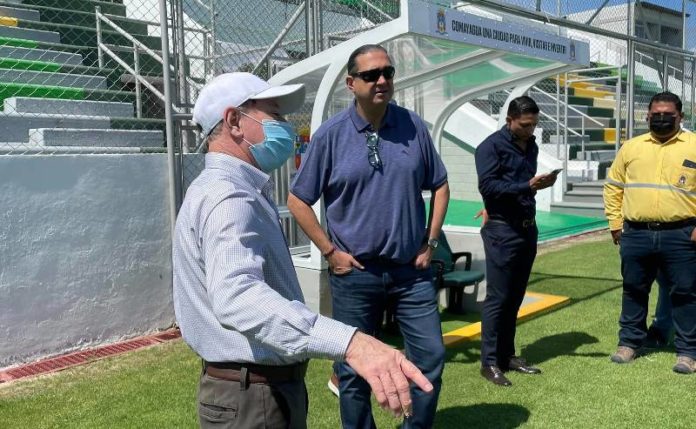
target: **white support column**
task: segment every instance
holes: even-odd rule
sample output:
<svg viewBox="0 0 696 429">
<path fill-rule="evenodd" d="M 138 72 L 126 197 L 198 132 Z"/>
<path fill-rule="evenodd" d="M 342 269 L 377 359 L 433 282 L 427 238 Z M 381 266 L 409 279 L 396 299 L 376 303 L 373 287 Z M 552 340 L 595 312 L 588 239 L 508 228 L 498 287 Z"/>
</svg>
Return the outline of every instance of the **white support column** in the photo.
<svg viewBox="0 0 696 429">
<path fill-rule="evenodd" d="M 534 82 L 530 82 L 523 85 L 519 85 L 514 88 L 510 93 L 500 111 L 497 128 L 500 129 L 506 122 L 506 113 L 508 108 L 511 101 L 516 98 L 521 96 L 531 88 L 536 82 L 535 80 Z"/>
</svg>

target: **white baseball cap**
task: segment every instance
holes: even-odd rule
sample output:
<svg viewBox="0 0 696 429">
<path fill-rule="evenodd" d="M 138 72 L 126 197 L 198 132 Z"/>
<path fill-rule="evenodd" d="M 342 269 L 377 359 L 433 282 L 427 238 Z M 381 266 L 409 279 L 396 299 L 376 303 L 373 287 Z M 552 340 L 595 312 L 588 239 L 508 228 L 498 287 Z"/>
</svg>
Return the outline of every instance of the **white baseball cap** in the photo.
<svg viewBox="0 0 696 429">
<path fill-rule="evenodd" d="M 249 100 L 275 99 L 279 106 L 279 113 L 283 115 L 297 110 L 303 105 L 305 97 L 305 89 L 303 84 L 297 84 L 277 86 L 272 86 L 267 82 L 250 73 L 242 72 L 235 72 L 218 75 L 205 85 L 199 94 L 193 109 L 193 121 L 202 128 L 203 135 L 207 136 L 222 119 L 224 111 L 230 107 L 238 107 Z"/>
</svg>

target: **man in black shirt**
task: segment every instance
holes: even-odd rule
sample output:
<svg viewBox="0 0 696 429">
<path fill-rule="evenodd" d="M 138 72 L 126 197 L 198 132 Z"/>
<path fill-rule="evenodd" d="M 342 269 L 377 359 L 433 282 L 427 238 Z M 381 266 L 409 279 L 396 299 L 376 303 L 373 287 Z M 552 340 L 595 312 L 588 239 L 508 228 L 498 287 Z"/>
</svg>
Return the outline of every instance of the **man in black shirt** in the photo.
<svg viewBox="0 0 696 429">
<path fill-rule="evenodd" d="M 514 342 L 517 314 L 523 299 L 534 259 L 536 255 L 538 232 L 535 221 L 536 206 L 535 197 L 536 191 L 552 186 L 560 170 L 536 176 L 538 149 L 533 132 L 538 122 L 539 108 L 531 97 L 523 96 L 511 101 L 508 108 L 505 126 L 488 137 L 477 148 L 475 157 L 479 190 L 482 195 L 488 219 L 481 230 L 486 258 L 487 284 L 486 297 L 482 305 L 481 376 L 497 385 L 506 386 L 512 385 L 503 372 L 512 370 L 527 374 L 539 374 L 540 370 L 529 365 L 515 354 Z"/>
</svg>

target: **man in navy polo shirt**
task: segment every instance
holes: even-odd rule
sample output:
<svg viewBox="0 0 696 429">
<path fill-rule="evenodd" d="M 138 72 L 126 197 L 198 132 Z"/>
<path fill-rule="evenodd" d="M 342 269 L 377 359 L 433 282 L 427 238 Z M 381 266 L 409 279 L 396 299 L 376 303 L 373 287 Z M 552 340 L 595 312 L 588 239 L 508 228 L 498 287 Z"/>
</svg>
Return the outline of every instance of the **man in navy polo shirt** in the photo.
<svg viewBox="0 0 696 429">
<path fill-rule="evenodd" d="M 478 146 L 475 156 L 479 190 L 485 204 L 484 224 L 481 231 L 486 259 L 487 291 L 482 307 L 481 362 L 481 375 L 496 385 L 510 386 L 511 382 L 503 373 L 508 370 L 529 374 L 539 374 L 540 370 L 527 364 L 523 359 L 515 356 L 514 344 L 517 314 L 525 294 L 530 273 L 536 255 L 538 232 L 535 221 L 536 206 L 535 197 L 536 191 L 552 186 L 560 170 L 536 176 L 538 149 L 533 132 L 538 122 L 539 108 L 531 97 L 523 96 L 513 99 L 509 104 L 505 126 L 489 136 Z"/>
<path fill-rule="evenodd" d="M 435 149 L 425 124 L 416 114 L 392 103 L 394 68 L 386 50 L 378 45 L 365 45 L 355 50 L 348 59 L 346 83 L 356 100 L 346 109 L 324 123 L 313 136 L 288 198 L 288 207 L 301 227 L 322 253 L 329 263 L 334 318 L 373 335 L 378 335 L 387 303 L 394 306 L 395 315 L 404 338 L 406 355 L 414 362 L 435 387 L 429 395 L 412 386 L 413 415 L 404 421 L 404 428 L 432 428 L 441 384 L 444 356 L 436 291 L 429 266 L 441 230 L 449 199 L 446 169 Z M 369 385 L 348 365 L 337 361 L 333 367 L 339 379 L 341 417 L 344 428 L 375 428 L 371 410 Z M 322 229 L 311 207 L 323 195 L 325 202 L 328 236 Z M 422 190 L 432 191 L 430 217 L 426 220 Z"/>
</svg>

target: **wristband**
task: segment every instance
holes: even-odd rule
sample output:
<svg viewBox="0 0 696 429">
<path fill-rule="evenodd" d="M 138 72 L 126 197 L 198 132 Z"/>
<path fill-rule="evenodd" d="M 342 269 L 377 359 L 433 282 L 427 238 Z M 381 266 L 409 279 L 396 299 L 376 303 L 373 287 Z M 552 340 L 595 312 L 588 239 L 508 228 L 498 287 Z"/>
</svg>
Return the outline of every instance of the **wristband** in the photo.
<svg viewBox="0 0 696 429">
<path fill-rule="evenodd" d="M 334 246 L 331 246 L 333 247 L 328 251 L 326 253 L 322 253 L 322 255 L 324 258 L 328 258 L 338 249 Z"/>
</svg>

